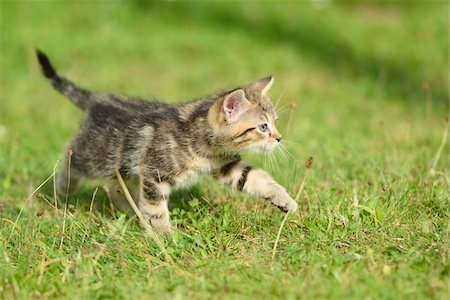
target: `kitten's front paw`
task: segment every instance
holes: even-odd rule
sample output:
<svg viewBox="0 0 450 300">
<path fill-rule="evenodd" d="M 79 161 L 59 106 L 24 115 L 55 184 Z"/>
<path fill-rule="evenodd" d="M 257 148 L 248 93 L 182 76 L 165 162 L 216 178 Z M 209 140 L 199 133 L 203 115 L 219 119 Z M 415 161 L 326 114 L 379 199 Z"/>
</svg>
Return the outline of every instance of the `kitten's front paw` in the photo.
<svg viewBox="0 0 450 300">
<path fill-rule="evenodd" d="M 298 211 L 298 205 L 295 200 L 294 200 L 284 191 L 283 191 L 272 197 L 269 200 L 273 205 L 277 207 L 281 210 L 285 212 L 287 212 L 294 213 Z"/>
</svg>

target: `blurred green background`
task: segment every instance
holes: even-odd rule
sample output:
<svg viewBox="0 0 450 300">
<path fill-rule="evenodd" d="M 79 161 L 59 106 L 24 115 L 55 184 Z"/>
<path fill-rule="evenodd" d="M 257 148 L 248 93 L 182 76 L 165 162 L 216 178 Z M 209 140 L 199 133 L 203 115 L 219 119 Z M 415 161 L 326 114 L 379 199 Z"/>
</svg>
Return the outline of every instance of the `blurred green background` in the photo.
<svg viewBox="0 0 450 300">
<path fill-rule="evenodd" d="M 310 155 L 316 160 L 304 190 L 299 197 L 303 211 L 286 225 L 276 263 L 267 268 L 274 239 L 283 216 L 264 204 L 224 190 L 205 178 L 197 188 L 203 196 L 226 207 L 221 214 L 211 216 L 193 206 L 186 217 L 186 207 L 176 207 L 174 220 L 188 229 L 185 234 L 200 235 L 196 243 L 181 240 L 173 250 L 192 277 L 176 271 L 141 271 L 142 263 L 134 256 L 138 250 L 130 248 L 125 257 L 130 270 L 141 270 L 130 277 L 119 273 L 116 284 L 103 282 L 113 297 L 177 296 L 206 297 L 347 297 L 438 298 L 448 296 L 448 215 L 449 148 L 445 141 L 440 155 L 436 156 L 448 126 L 449 76 L 448 4 L 444 1 L 369 1 L 236 2 L 52 1 L 9 1 L 0 3 L 0 198 L 0 231 L 4 238 L 0 258 L 0 291 L 5 297 L 56 296 L 100 297 L 107 295 L 77 279 L 77 270 L 64 286 L 58 284 L 62 266 L 48 269 L 47 275 L 41 275 L 36 263 L 45 259 L 71 260 L 70 255 L 84 247 L 75 228 L 70 233 L 75 244 L 53 252 L 55 241 L 47 240 L 39 247 L 30 247 L 61 226 L 59 214 L 42 226 L 35 212 L 46 205 L 33 203 L 26 206 L 16 234 L 6 238 L 27 196 L 50 174 L 55 163 L 63 154 L 64 145 L 80 124 L 83 113 L 54 91 L 41 75 L 35 57 L 35 47 L 46 52 L 59 72 L 85 88 L 146 98 L 154 97 L 172 103 L 199 98 L 223 89 L 245 84 L 270 74 L 276 79 L 269 95 L 283 107 L 279 123 L 290 153 L 277 155 L 275 165 L 258 156 L 248 155 L 248 160 L 268 170 L 295 196 L 305 175 L 304 162 Z M 235 217 L 218 236 L 229 237 L 244 223 L 250 230 L 230 242 L 236 251 L 223 255 L 217 235 L 209 236 L 210 226 L 222 222 L 227 213 Z M 101 269 L 87 275 L 91 283 L 110 276 L 120 262 L 104 258 Z M 361 209 L 368 216 L 360 223 L 353 213 L 354 193 L 360 195 Z M 72 203 L 89 202 L 93 188 L 87 182 Z M 95 222 L 111 224 L 114 220 L 99 214 Z M 131 240 L 140 234 L 134 223 L 131 235 L 124 238 Z M 92 224 L 93 235 L 104 241 L 103 236 Z M 394 251 L 398 237 L 403 250 Z M 201 242 L 215 246 L 204 251 Z M 99 198 L 106 198 L 105 192 L 99 191 Z M 80 220 L 91 221 L 81 213 Z M 182 253 L 190 253 L 185 261 Z"/>
<path fill-rule="evenodd" d="M 221 3 L 87 2 L 44 2 L 6 2 L 2 4 L 1 64 L 2 68 L 1 95 L 2 140 L 15 155 L 35 155 L 34 151 L 44 152 L 32 161 L 48 162 L 53 152 L 29 145 L 31 151 L 21 151 L 31 133 L 35 137 L 29 141 L 44 140 L 48 150 L 60 147 L 60 140 L 50 137 L 67 136 L 77 127 L 80 114 L 51 90 L 41 76 L 35 60 L 34 49 L 38 47 L 47 53 L 60 72 L 86 88 L 145 97 L 155 97 L 172 102 L 184 101 L 210 94 L 218 90 L 247 83 L 268 74 L 274 74 L 276 82 L 271 93 L 274 100 L 281 96 L 281 103 L 296 103 L 294 128 L 289 128 L 292 139 L 304 146 L 304 155 L 315 152 L 317 147 L 364 147 L 364 140 L 358 144 L 349 128 L 365 129 L 366 143 L 376 142 L 376 133 L 387 128 L 397 139 L 407 139 L 407 132 L 411 128 L 425 139 L 441 134 L 442 118 L 447 114 L 448 72 L 447 11 L 445 2 L 371 3 L 355 2 L 348 4 L 341 2 Z M 383 124 L 387 127 L 367 126 L 382 123 L 383 118 L 397 122 Z M 2 157 L 7 163 L 16 159 Z"/>
</svg>

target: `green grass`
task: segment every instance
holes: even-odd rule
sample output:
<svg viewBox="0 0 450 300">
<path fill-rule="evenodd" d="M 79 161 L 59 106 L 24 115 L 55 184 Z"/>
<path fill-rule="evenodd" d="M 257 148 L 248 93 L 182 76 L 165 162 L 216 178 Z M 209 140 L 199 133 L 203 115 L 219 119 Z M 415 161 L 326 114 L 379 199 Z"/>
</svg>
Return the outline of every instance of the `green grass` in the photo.
<svg viewBox="0 0 450 300">
<path fill-rule="evenodd" d="M 445 2 L 348 4 L 336 3 L 320 8 L 308 2 L 262 3 L 162 3 L 158 4 L 107 2 L 1 2 L 0 7 L 0 204 L 0 299 L 61 298 L 93 299 L 102 298 L 280 298 L 449 299 L 449 145 L 447 140 L 432 172 L 433 160 L 449 127 L 444 118 L 448 113 L 448 8 Z M 267 170 L 295 196 L 305 178 L 305 186 L 299 197 L 300 213 L 289 216 L 282 230 L 273 261 L 272 251 L 284 214 L 260 200 L 226 190 L 207 177 L 191 190 L 175 192 L 171 197 L 172 220 L 177 226 L 175 241 L 165 241 L 166 249 L 174 262 L 167 261 L 151 239 L 144 236 L 135 219 L 112 212 L 101 183 L 84 183 L 78 193 L 70 199 L 70 217 L 65 218 L 32 192 L 52 173 L 55 163 L 62 157 L 65 144 L 79 126 L 82 115 L 71 103 L 56 93 L 41 76 L 34 55 L 35 46 L 44 50 L 63 74 L 87 88 L 144 97 L 156 96 L 170 102 L 184 101 L 225 88 L 243 84 L 272 73 L 276 80 L 270 94 L 286 107 L 278 121 L 291 155 L 277 157 L 275 166 L 259 155 L 246 155 L 250 162 Z M 53 204 L 53 187 L 51 179 L 39 192 Z M 314 157 L 314 166 L 308 170 L 303 167 L 308 156 Z M 89 207 L 97 186 L 93 211 Z"/>
</svg>

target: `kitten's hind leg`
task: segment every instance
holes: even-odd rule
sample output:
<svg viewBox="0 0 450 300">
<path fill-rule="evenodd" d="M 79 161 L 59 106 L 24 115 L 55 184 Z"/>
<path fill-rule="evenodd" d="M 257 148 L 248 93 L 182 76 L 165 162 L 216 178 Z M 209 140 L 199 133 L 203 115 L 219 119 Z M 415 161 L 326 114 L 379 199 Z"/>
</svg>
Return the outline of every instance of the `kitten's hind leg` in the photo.
<svg viewBox="0 0 450 300">
<path fill-rule="evenodd" d="M 151 224 L 157 232 L 161 232 L 170 236 L 172 233 L 170 222 L 170 216 L 168 206 L 168 198 L 170 190 L 170 185 L 167 183 L 158 183 L 151 179 L 150 180 L 144 179 L 141 184 L 141 193 L 138 206 L 145 220 L 151 223 Z"/>
</svg>

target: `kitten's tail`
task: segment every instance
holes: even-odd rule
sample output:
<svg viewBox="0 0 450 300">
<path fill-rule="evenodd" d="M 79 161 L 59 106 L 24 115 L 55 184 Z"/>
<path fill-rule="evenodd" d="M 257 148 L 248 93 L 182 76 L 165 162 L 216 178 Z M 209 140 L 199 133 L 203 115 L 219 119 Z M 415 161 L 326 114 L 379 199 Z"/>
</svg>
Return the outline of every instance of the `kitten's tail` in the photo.
<svg viewBox="0 0 450 300">
<path fill-rule="evenodd" d="M 43 52 L 36 48 L 37 57 L 40 64 L 43 75 L 47 78 L 55 89 L 68 98 L 75 104 L 83 110 L 86 110 L 94 101 L 93 93 L 81 88 L 77 86 L 72 82 L 57 73 L 53 66 L 51 64 L 47 56 Z"/>
</svg>

